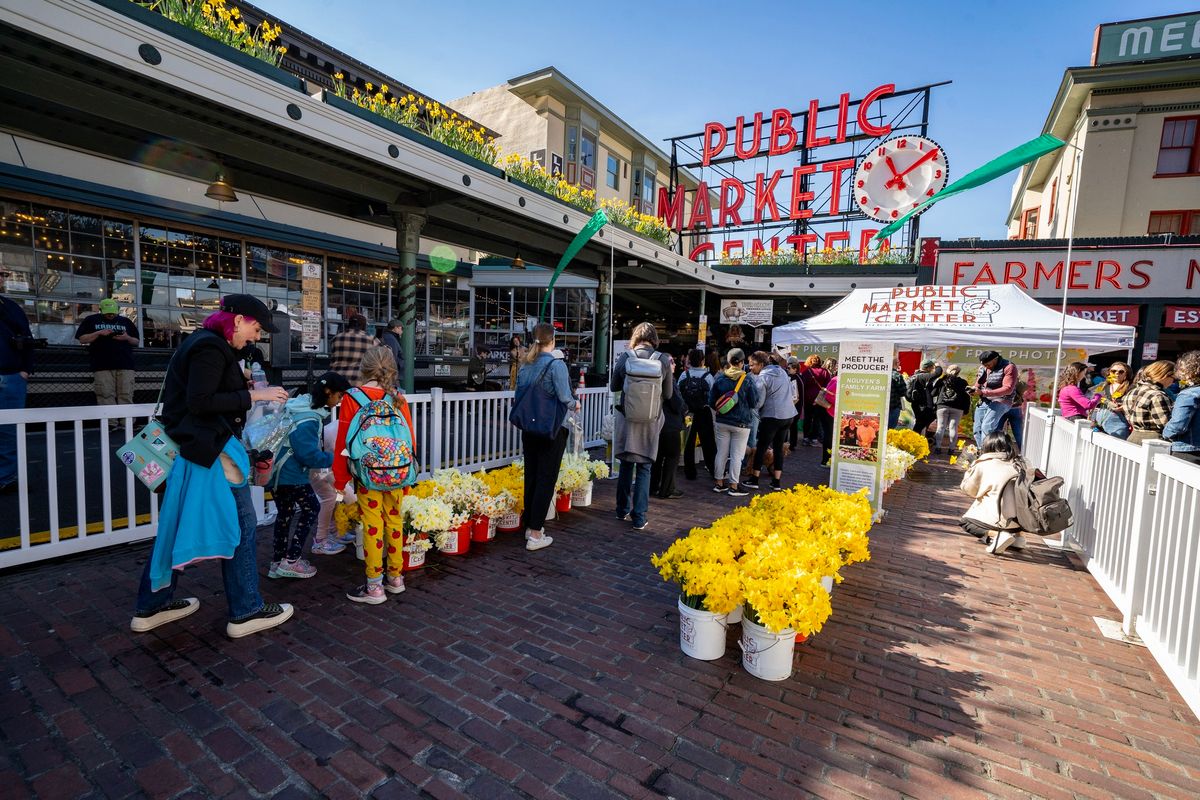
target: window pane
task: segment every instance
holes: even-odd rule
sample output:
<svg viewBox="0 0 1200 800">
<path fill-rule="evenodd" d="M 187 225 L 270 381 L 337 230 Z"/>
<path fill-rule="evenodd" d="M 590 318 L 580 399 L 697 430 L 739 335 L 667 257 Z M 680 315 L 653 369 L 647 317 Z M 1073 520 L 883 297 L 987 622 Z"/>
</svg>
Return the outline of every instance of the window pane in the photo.
<svg viewBox="0 0 1200 800">
<path fill-rule="evenodd" d="M 1182 148 L 1175 149 L 1164 149 L 1160 151 L 1158 161 L 1157 174 L 1182 174 L 1188 172 L 1191 153 L 1190 149 Z"/>
<path fill-rule="evenodd" d="M 1183 215 L 1181 211 L 1177 213 L 1151 213 L 1148 229 L 1149 234 L 1171 233 L 1180 234 L 1183 221 Z"/>
<path fill-rule="evenodd" d="M 1183 231 L 1183 235 L 1200 235 L 1200 210 L 1194 210 L 1188 213 L 1188 223 L 1187 230 Z"/>
</svg>

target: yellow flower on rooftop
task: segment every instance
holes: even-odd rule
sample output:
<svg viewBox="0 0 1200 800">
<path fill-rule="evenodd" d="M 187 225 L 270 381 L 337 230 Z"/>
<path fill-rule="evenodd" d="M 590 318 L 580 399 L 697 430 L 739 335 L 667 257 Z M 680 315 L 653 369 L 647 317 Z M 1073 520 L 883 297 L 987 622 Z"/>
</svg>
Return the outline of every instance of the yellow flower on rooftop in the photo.
<svg viewBox="0 0 1200 800">
<path fill-rule="evenodd" d="M 374 89 L 373 83 L 369 82 L 365 83 L 365 88 L 369 91 L 373 91 Z"/>
<path fill-rule="evenodd" d="M 333 77 L 337 80 L 344 80 L 345 75 L 341 72 L 337 72 Z"/>
</svg>

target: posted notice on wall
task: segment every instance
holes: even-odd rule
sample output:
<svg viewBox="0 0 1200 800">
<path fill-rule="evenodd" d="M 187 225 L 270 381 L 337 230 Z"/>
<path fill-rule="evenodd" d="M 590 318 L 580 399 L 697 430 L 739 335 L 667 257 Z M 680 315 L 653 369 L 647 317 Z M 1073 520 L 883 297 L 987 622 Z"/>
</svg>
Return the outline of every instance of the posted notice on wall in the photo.
<svg viewBox="0 0 1200 800">
<path fill-rule="evenodd" d="M 720 318 L 721 323 L 727 325 L 742 324 L 755 327 L 767 325 L 771 325 L 773 314 L 773 300 L 747 299 L 721 299 Z"/>
<path fill-rule="evenodd" d="M 887 343 L 865 342 L 840 342 L 838 358 L 838 380 L 835 413 L 830 485 L 837 490 L 852 493 L 866 487 L 873 509 L 878 513 L 882 506 L 884 451 L 886 444 L 887 422 L 894 345 Z"/>
</svg>

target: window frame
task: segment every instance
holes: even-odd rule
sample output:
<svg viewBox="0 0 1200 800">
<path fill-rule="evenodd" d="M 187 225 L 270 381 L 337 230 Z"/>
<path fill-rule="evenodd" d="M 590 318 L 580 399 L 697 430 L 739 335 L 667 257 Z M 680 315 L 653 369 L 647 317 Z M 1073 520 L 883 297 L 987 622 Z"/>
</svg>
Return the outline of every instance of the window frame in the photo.
<svg viewBox="0 0 1200 800">
<path fill-rule="evenodd" d="M 1023 240 L 1028 239 L 1036 239 L 1039 213 L 1040 207 L 1036 206 L 1023 210 L 1022 215 L 1021 230 L 1019 238 Z M 1029 231 L 1031 216 L 1033 225 L 1032 236 Z"/>
<path fill-rule="evenodd" d="M 606 185 L 615 191 L 620 191 L 620 168 L 621 160 L 613 154 L 609 153 L 606 160 Z"/>
<path fill-rule="evenodd" d="M 1163 125 L 1160 135 L 1159 149 L 1156 161 L 1154 178 L 1171 178 L 1200 176 L 1200 115 L 1185 115 L 1163 118 Z M 1193 121 L 1195 125 L 1193 132 L 1189 158 L 1187 171 L 1182 172 L 1162 172 L 1158 170 L 1164 148 L 1163 141 L 1168 123 Z M 1184 147 L 1172 147 L 1168 150 L 1182 150 Z"/>
<path fill-rule="evenodd" d="M 1200 208 L 1195 209 L 1180 209 L 1151 211 L 1148 216 L 1147 235 L 1160 236 L 1168 233 L 1179 236 L 1200 235 Z M 1179 214 L 1180 220 L 1180 231 L 1152 231 L 1154 221 L 1156 217 L 1174 216 Z M 1196 233 L 1187 232 L 1195 227 Z"/>
</svg>

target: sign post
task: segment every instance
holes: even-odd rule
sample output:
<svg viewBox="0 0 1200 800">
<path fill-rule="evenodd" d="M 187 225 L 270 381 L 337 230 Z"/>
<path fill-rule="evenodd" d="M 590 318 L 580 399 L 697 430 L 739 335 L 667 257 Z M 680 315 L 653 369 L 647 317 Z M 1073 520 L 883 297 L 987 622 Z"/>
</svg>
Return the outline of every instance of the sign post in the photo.
<svg viewBox="0 0 1200 800">
<path fill-rule="evenodd" d="M 853 493 L 865 487 L 877 518 L 882 515 L 883 479 L 893 354 L 893 344 L 885 342 L 851 342 L 840 342 L 838 355 L 837 392 L 833 428 L 830 486 L 838 491 Z"/>
</svg>

